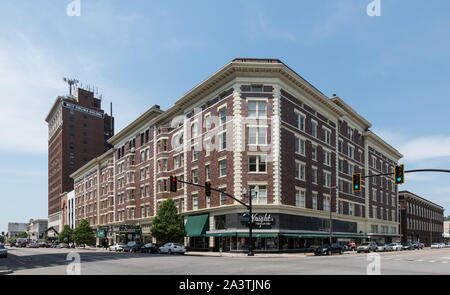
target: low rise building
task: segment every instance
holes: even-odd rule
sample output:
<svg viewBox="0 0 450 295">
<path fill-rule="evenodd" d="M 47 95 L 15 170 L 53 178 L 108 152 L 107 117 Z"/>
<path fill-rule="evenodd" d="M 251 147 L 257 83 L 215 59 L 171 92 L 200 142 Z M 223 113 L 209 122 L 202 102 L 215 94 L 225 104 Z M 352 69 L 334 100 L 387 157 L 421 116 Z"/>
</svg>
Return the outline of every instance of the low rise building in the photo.
<svg viewBox="0 0 450 295">
<path fill-rule="evenodd" d="M 10 239 L 17 237 L 20 233 L 27 232 L 28 224 L 29 223 L 21 223 L 15 222 L 12 222 L 8 223 L 8 229 L 7 238 Z"/>
<path fill-rule="evenodd" d="M 39 219 L 35 220 L 31 219 L 28 225 L 27 232 L 29 241 L 30 240 L 34 240 L 41 239 L 45 238 L 45 233 L 48 228 L 48 220 L 46 219 Z"/>
<path fill-rule="evenodd" d="M 439 243 L 443 242 L 444 224 L 444 208 L 441 206 L 408 191 L 399 191 L 399 201 L 401 216 L 400 218 L 401 222 L 402 243 L 413 242 L 418 241 L 423 243 L 427 246 L 429 246 L 433 243 Z"/>
</svg>

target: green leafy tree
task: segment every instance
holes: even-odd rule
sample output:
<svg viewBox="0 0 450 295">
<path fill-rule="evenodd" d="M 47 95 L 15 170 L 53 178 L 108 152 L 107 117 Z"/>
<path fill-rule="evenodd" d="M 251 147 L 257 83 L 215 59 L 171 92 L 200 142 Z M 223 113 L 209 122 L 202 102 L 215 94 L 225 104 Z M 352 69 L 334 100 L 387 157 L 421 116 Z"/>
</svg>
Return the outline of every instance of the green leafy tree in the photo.
<svg viewBox="0 0 450 295">
<path fill-rule="evenodd" d="M 0 243 L 4 243 L 5 241 L 5 237 L 4 236 L 0 236 Z"/>
<path fill-rule="evenodd" d="M 26 232 L 22 232 L 20 233 L 15 237 L 18 238 L 28 238 L 28 234 Z"/>
<path fill-rule="evenodd" d="M 90 226 L 88 222 L 86 220 L 82 220 L 77 228 L 74 229 L 73 234 L 73 238 L 74 242 L 78 245 L 91 245 L 95 243 L 95 235 L 93 230 Z"/>
<path fill-rule="evenodd" d="M 69 244 L 74 242 L 73 230 L 71 229 L 69 225 L 65 225 L 63 229 L 60 234 L 59 233 L 58 239 L 60 243 L 67 243 Z"/>
<path fill-rule="evenodd" d="M 151 231 L 153 236 L 160 242 L 164 243 L 171 242 L 182 242 L 185 235 L 184 223 L 181 216 L 178 212 L 174 199 L 169 198 L 161 204 L 156 216 L 154 218 Z"/>
<path fill-rule="evenodd" d="M 450 215 L 446 217 L 445 216 L 444 221 L 450 221 Z"/>
</svg>

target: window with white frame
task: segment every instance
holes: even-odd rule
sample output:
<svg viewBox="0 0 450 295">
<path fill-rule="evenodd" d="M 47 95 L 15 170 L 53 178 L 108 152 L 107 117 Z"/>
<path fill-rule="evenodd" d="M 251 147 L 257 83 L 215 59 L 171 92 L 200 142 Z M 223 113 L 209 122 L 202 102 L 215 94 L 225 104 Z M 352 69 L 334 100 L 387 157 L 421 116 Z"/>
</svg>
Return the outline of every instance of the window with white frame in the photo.
<svg viewBox="0 0 450 295">
<path fill-rule="evenodd" d="M 348 173 L 349 175 L 353 175 L 354 171 L 354 166 L 352 164 L 348 163 Z"/>
<path fill-rule="evenodd" d="M 251 155 L 248 157 L 249 161 L 249 172 L 267 172 L 267 166 L 266 155 Z"/>
<path fill-rule="evenodd" d="M 376 202 L 377 200 L 377 193 L 376 189 L 372 189 L 372 200 Z"/>
<path fill-rule="evenodd" d="M 298 137 L 295 137 L 295 152 L 298 154 L 305 155 L 305 147 L 306 141 Z"/>
<path fill-rule="evenodd" d="M 306 116 L 298 112 L 295 112 L 295 126 L 300 130 L 304 132 L 305 130 L 305 122 Z"/>
<path fill-rule="evenodd" d="M 331 145 L 331 131 L 327 129 L 324 128 L 323 130 L 324 134 L 324 139 L 325 143 L 328 143 L 326 144 Z"/>
<path fill-rule="evenodd" d="M 221 124 L 225 124 L 226 122 L 226 107 L 224 106 L 225 107 L 221 107 L 218 112 L 219 114 L 220 125 Z"/>
<path fill-rule="evenodd" d="M 330 210 L 330 196 L 324 195 L 323 198 L 323 211 L 325 211 L 329 212 Z"/>
<path fill-rule="evenodd" d="M 192 161 L 194 161 L 198 160 L 199 151 L 198 150 L 197 146 L 193 146 L 191 147 L 192 157 Z"/>
<path fill-rule="evenodd" d="M 317 184 L 318 182 L 318 169 L 314 167 L 312 167 L 312 169 L 311 180 L 313 184 Z"/>
<path fill-rule="evenodd" d="M 373 218 L 376 219 L 378 218 L 377 213 L 377 207 L 375 206 L 373 206 L 372 209 L 373 212 L 372 213 Z"/>
<path fill-rule="evenodd" d="M 249 187 L 250 191 L 248 192 L 252 194 L 252 203 L 255 204 L 267 204 L 267 189 L 266 185 L 254 185 L 250 185 Z M 258 186 L 258 188 L 259 192 L 255 194 L 255 192 L 256 186 Z"/>
<path fill-rule="evenodd" d="M 175 169 L 179 168 L 179 156 L 177 155 L 178 156 L 174 156 L 173 160 L 174 166 Z"/>
<path fill-rule="evenodd" d="M 317 194 L 318 196 L 317 192 L 313 192 L 312 195 L 312 209 L 317 210 Z"/>
<path fill-rule="evenodd" d="M 317 137 L 317 124 L 318 126 L 317 122 L 313 121 L 311 121 L 311 134 L 313 137 Z"/>
<path fill-rule="evenodd" d="M 204 142 L 205 148 L 205 156 L 209 156 L 210 155 L 211 147 L 211 138 L 207 138 L 207 140 L 206 138 Z"/>
<path fill-rule="evenodd" d="M 249 144 L 254 145 L 263 145 L 267 143 L 267 127 L 249 127 Z"/>
<path fill-rule="evenodd" d="M 316 145 L 312 145 L 311 149 L 312 159 L 313 160 L 317 161 L 317 147 Z"/>
<path fill-rule="evenodd" d="M 306 191 L 302 189 L 296 189 L 296 206 L 298 207 L 305 208 Z"/>
<path fill-rule="evenodd" d="M 205 174 L 206 180 L 210 180 L 210 166 L 211 165 L 207 164 L 205 166 Z"/>
<path fill-rule="evenodd" d="M 343 151 L 343 142 L 344 141 L 340 140 L 338 142 L 338 151 L 341 152 Z"/>
<path fill-rule="evenodd" d="M 193 194 L 192 197 L 192 204 L 193 210 L 198 210 L 198 196 L 197 194 Z"/>
<path fill-rule="evenodd" d="M 339 201 L 338 208 L 338 214 L 343 214 L 343 201 Z"/>
<path fill-rule="evenodd" d="M 306 164 L 305 164 L 301 162 L 296 162 L 296 164 L 295 177 L 300 180 L 305 180 L 306 168 Z"/>
<path fill-rule="evenodd" d="M 349 205 L 349 214 L 350 216 L 354 216 L 354 205 L 355 204 L 351 203 Z"/>
<path fill-rule="evenodd" d="M 197 169 L 193 169 L 192 172 L 192 182 L 196 184 L 198 183 L 198 169 L 196 168 Z"/>
<path fill-rule="evenodd" d="M 212 130 L 211 129 L 211 116 L 210 114 L 206 114 L 205 117 L 205 127 L 206 131 Z"/>
<path fill-rule="evenodd" d="M 331 152 L 325 150 L 323 151 L 323 155 L 324 159 L 323 160 L 325 165 L 331 166 Z"/>
<path fill-rule="evenodd" d="M 194 138 L 198 136 L 198 123 L 196 122 L 194 123 L 192 123 L 191 128 L 191 134 L 192 138 Z"/>
<path fill-rule="evenodd" d="M 347 154 L 350 158 L 354 159 L 354 147 L 350 145 L 348 145 L 348 154 Z"/>
<path fill-rule="evenodd" d="M 264 101 L 250 100 L 252 101 L 248 101 L 248 116 L 251 118 L 265 118 L 266 116 L 266 109 L 267 103 L 268 102 Z"/>
<path fill-rule="evenodd" d="M 225 192 L 226 190 L 226 188 L 221 188 L 218 190 L 222 191 L 220 194 L 220 205 L 223 206 L 227 204 L 227 198 L 228 198 L 223 192 Z"/>
<path fill-rule="evenodd" d="M 339 172 L 343 172 L 343 159 L 339 159 L 338 162 L 338 170 Z"/>
<path fill-rule="evenodd" d="M 222 151 L 226 149 L 226 144 L 227 146 L 226 139 L 226 132 L 225 132 L 218 134 L 219 142 L 219 151 Z"/>
<path fill-rule="evenodd" d="M 343 186 L 344 188 L 344 181 L 340 179 L 339 178 L 338 185 L 338 190 L 339 192 L 343 192 L 344 191 Z"/>
<path fill-rule="evenodd" d="M 227 176 L 226 175 L 226 159 L 224 159 L 219 161 L 219 177 Z"/>
<path fill-rule="evenodd" d="M 325 187 L 331 187 L 331 173 L 325 172 L 323 174 L 323 183 Z"/>
</svg>

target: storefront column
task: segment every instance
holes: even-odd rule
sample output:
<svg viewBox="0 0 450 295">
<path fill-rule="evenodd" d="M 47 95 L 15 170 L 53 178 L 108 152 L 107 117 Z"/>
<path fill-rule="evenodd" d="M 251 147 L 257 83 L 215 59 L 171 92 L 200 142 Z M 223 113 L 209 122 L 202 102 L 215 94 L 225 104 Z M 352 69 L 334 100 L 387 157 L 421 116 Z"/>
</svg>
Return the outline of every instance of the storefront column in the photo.
<svg viewBox="0 0 450 295">
<path fill-rule="evenodd" d="M 215 245 L 215 241 L 214 237 L 209 237 L 209 251 L 212 252 L 214 251 Z M 210 215 L 209 218 L 209 229 L 214 229 L 215 227 L 215 220 L 214 216 Z"/>
</svg>

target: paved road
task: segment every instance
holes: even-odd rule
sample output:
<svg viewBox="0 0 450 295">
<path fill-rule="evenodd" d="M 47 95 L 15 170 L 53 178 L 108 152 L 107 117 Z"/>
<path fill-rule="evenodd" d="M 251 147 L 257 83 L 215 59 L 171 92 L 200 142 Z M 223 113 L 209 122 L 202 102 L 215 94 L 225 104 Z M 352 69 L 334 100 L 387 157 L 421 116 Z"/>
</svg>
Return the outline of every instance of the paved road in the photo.
<svg viewBox="0 0 450 295">
<path fill-rule="evenodd" d="M 0 260 L 0 268 L 6 266 L 14 271 L 13 275 L 39 275 L 43 274 L 58 275 L 66 275 L 69 262 L 66 257 L 72 250 L 80 254 L 82 275 L 158 274 L 201 275 L 219 274 L 224 275 L 238 275 L 247 274 L 258 275 L 311 274 L 337 274 L 342 275 L 357 274 L 366 275 L 368 265 L 367 254 L 355 254 L 314 257 L 305 257 L 287 256 L 278 258 L 254 257 L 216 257 L 148 254 L 134 253 L 113 253 L 100 251 L 72 249 L 42 249 L 14 248 L 9 250 L 9 258 Z M 450 274 L 450 248 L 443 249 L 431 249 L 408 251 L 380 253 L 380 270 L 381 274 L 395 275 L 400 274 L 414 275 L 423 274 L 429 275 L 440 274 Z"/>
</svg>

